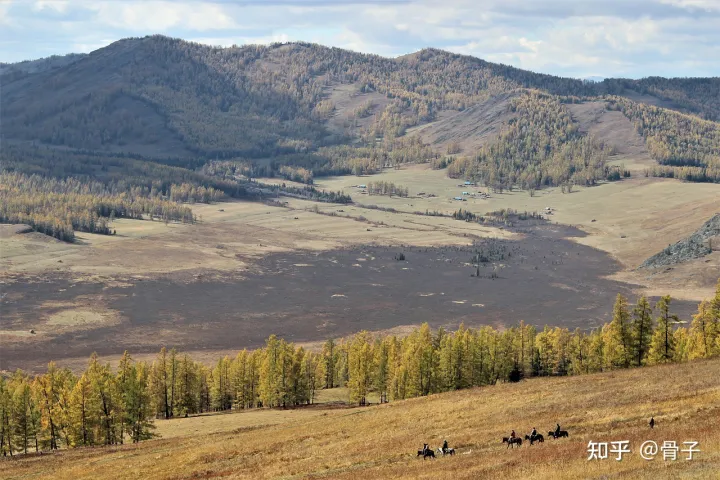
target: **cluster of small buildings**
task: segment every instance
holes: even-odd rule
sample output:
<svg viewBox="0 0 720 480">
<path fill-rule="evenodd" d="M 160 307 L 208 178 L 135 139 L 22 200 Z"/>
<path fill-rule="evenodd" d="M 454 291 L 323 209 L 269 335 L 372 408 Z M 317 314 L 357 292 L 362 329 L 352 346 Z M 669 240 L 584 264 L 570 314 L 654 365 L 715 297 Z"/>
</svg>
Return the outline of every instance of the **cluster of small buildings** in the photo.
<svg viewBox="0 0 720 480">
<path fill-rule="evenodd" d="M 460 196 L 453 197 L 453 200 L 461 201 L 465 201 L 468 199 L 465 197 L 469 197 L 485 199 L 491 198 L 490 197 L 489 193 L 479 191 L 477 192 L 463 191 Z M 462 184 L 457 185 L 459 186 L 478 186 L 473 182 L 467 181 Z"/>
</svg>

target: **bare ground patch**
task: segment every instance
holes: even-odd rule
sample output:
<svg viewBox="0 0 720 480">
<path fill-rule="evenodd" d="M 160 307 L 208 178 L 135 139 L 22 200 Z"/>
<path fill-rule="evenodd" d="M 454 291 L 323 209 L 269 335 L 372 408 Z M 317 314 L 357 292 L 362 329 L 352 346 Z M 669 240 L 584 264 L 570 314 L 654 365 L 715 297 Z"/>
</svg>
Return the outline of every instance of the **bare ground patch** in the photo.
<svg viewBox="0 0 720 480">
<path fill-rule="evenodd" d="M 579 123 L 580 131 L 592 136 L 598 141 L 602 142 L 614 149 L 615 155 L 610 157 L 611 164 L 621 164 L 627 169 L 640 174 L 647 168 L 657 164 L 649 155 L 644 139 L 636 130 L 632 122 L 619 111 L 607 111 L 605 102 L 599 101 L 567 105 L 574 120 Z"/>
<path fill-rule="evenodd" d="M 385 95 L 376 92 L 360 93 L 360 85 L 348 84 L 336 84 L 328 88 L 327 99 L 334 104 L 335 110 L 327 122 L 328 129 L 335 134 L 342 134 L 346 133 L 357 134 L 370 125 L 375 115 L 383 111 L 390 101 Z M 359 116 L 354 115 L 356 110 L 365 105 L 369 106 L 365 115 Z"/>
<path fill-rule="evenodd" d="M 462 111 L 447 111 L 441 112 L 439 120 L 409 129 L 407 135 L 417 135 L 426 143 L 430 144 L 438 150 L 444 152 L 449 144 L 457 144 L 465 154 L 471 154 L 481 146 L 492 141 L 498 137 L 509 120 L 516 116 L 509 110 L 510 100 L 515 94 L 510 93 L 489 98 Z"/>
</svg>

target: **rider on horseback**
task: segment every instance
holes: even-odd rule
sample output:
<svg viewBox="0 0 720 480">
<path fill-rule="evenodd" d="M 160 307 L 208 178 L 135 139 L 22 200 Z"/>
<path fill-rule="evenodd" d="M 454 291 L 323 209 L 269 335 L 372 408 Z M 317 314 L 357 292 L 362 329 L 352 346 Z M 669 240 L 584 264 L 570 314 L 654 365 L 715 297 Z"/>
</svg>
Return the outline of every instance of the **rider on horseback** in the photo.
<svg viewBox="0 0 720 480">
<path fill-rule="evenodd" d="M 561 428 L 558 422 L 555 432 L 555 435 L 553 435 L 557 438 L 559 436 L 561 429 Z"/>
<path fill-rule="evenodd" d="M 530 435 L 530 438 L 533 439 L 537 436 L 537 431 L 535 427 L 534 427 Z"/>
<path fill-rule="evenodd" d="M 445 454 L 447 453 L 448 449 L 448 444 L 447 440 L 444 440 L 442 447 L 442 453 Z"/>
<path fill-rule="evenodd" d="M 510 435 L 511 440 L 512 439 L 516 438 L 516 434 L 514 430 L 513 429 Z"/>
</svg>

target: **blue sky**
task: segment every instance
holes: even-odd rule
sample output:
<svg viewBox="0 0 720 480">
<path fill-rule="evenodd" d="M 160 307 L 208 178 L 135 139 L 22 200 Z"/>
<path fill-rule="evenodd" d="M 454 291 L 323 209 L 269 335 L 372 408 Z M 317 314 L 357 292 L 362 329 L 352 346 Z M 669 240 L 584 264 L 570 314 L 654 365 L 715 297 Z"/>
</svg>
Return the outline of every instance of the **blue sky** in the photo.
<svg viewBox="0 0 720 480">
<path fill-rule="evenodd" d="M 720 76 L 720 0 L 393 0 L 355 1 L 335 0 L 219 0 L 215 1 L 125 0 L 0 0 L 0 62 L 12 62 L 74 52 L 89 52 L 119 39 L 158 33 L 214 45 L 224 45 L 302 40 L 387 56 L 397 56 L 427 47 L 435 47 L 535 71 L 575 77 Z"/>
</svg>

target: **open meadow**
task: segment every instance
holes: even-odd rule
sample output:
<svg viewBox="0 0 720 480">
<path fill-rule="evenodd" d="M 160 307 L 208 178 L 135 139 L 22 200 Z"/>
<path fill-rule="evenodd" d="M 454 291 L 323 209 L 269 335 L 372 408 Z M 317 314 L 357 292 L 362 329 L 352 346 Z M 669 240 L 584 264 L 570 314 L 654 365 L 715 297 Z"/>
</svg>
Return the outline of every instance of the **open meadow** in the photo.
<svg viewBox="0 0 720 480">
<path fill-rule="evenodd" d="M 720 272 L 720 252 L 673 267 L 651 271 L 634 269 L 646 258 L 693 232 L 720 208 L 720 186 L 641 177 L 563 193 L 557 188 L 542 189 L 531 196 L 525 191 L 491 193 L 484 187 L 471 187 L 423 164 L 386 170 L 376 176 L 319 178 L 317 188 L 349 192 L 356 203 L 341 205 L 280 197 L 279 203 L 228 202 L 191 205 L 199 221 L 193 225 L 122 219 L 113 221 L 114 236 L 79 233 L 73 245 L 35 233 L 20 233 L 13 227 L 0 227 L 0 280 L 2 284 L 0 339 L 3 344 L 0 369 L 41 371 L 50 359 L 81 365 L 92 351 L 112 359 L 127 349 L 138 355 L 154 354 L 163 344 L 206 355 L 259 346 L 269 334 L 280 332 L 295 343 L 311 343 L 365 329 L 376 331 L 429 322 L 433 327 L 467 325 L 513 325 L 522 320 L 540 326 L 547 324 L 588 329 L 607 321 L 615 294 L 675 297 L 674 312 L 688 320 L 698 300 L 709 296 Z M 484 225 L 425 213 L 449 215 L 461 208 L 479 215 L 503 209 L 543 213 L 547 206 L 553 210 L 547 221 Z M 363 194 L 355 185 L 381 180 L 408 187 L 408 198 Z M 492 253 L 476 278 L 476 255 Z M 488 195 L 464 195 L 467 201 L 452 200 L 464 191 Z"/>
<path fill-rule="evenodd" d="M 447 393 L 367 407 L 340 408 L 334 403 L 284 410 L 255 410 L 239 413 L 210 415 L 156 422 L 161 439 L 131 445 L 79 449 L 0 460 L 0 473 L 4 479 L 132 479 L 141 477 L 159 479 L 222 478 L 334 479 L 377 478 L 594 478 L 656 479 L 661 478 L 720 479 L 720 361 L 713 360 L 626 370 L 576 377 L 544 378 Z M 570 438 L 554 439 L 546 437 L 544 443 L 508 449 L 500 440 L 514 429 L 522 437 L 534 427 L 544 435 L 559 422 Z M 677 460 L 663 460 L 662 450 L 651 461 L 640 457 L 640 446 L 649 439 L 661 447 L 664 441 L 675 441 L 681 450 L 688 448 L 683 442 L 699 442 L 693 460 L 686 460 L 688 453 L 678 452 Z M 629 441 L 630 453 L 625 454 L 620 462 L 611 450 L 606 460 L 588 460 L 588 442 Z M 415 455 L 425 442 L 435 449 L 446 439 L 457 455 L 423 461 Z M 647 423 L 652 415 L 657 422 L 652 431 Z"/>
</svg>

